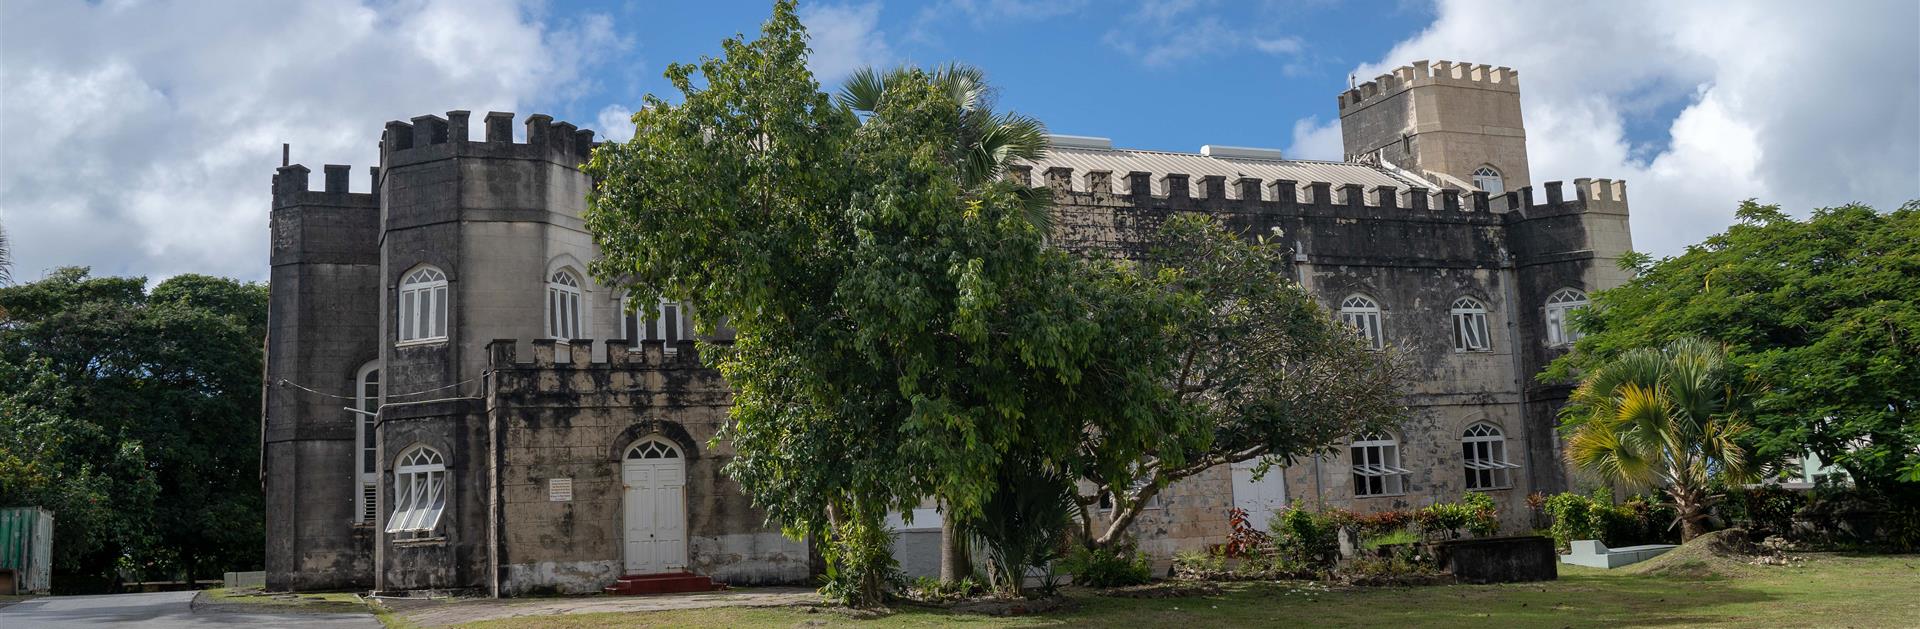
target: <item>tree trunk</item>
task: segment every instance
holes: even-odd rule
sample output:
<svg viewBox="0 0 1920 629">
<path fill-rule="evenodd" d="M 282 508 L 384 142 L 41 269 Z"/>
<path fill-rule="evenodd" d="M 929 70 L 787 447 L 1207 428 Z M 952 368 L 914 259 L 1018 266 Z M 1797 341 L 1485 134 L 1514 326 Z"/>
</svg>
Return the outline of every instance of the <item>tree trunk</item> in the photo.
<svg viewBox="0 0 1920 629">
<path fill-rule="evenodd" d="M 965 536 L 956 529 L 951 513 L 943 513 L 943 520 L 941 528 L 941 555 L 940 578 L 943 583 L 953 584 L 971 576 L 973 572 L 971 563 L 970 549 Z"/>
<path fill-rule="evenodd" d="M 1670 488 L 1669 493 L 1674 501 L 1677 516 L 1680 521 L 1683 544 L 1692 540 L 1706 532 L 1704 522 L 1706 517 L 1705 506 L 1699 491 L 1693 488 L 1677 484 Z"/>
</svg>

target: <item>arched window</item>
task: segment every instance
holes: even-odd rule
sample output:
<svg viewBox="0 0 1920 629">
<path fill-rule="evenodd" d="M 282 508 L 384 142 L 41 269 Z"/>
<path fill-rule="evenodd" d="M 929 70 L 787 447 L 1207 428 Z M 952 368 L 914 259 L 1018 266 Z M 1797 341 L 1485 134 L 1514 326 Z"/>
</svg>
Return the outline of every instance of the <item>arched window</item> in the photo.
<svg viewBox="0 0 1920 629">
<path fill-rule="evenodd" d="M 622 298 L 622 328 L 633 349 L 639 350 L 639 341 L 663 341 L 666 353 L 676 353 L 676 342 L 693 338 L 690 315 L 683 303 L 664 299 L 645 306 L 631 304 L 632 298 Z"/>
<path fill-rule="evenodd" d="M 1385 433 L 1365 435 L 1354 441 L 1350 447 L 1354 493 L 1356 497 L 1397 495 L 1405 493 L 1405 478 L 1409 471 L 1401 467 L 1397 442 L 1392 434 Z"/>
<path fill-rule="evenodd" d="M 1455 349 L 1460 352 L 1487 351 L 1491 348 L 1487 320 L 1487 308 L 1479 301 L 1470 297 L 1461 297 L 1453 303 L 1451 311 Z"/>
<path fill-rule="evenodd" d="M 1486 192 L 1490 196 L 1496 196 L 1504 193 L 1503 177 L 1499 172 L 1490 166 L 1482 166 L 1473 172 L 1473 181 L 1475 186 Z"/>
<path fill-rule="evenodd" d="M 637 443 L 628 449 L 625 459 L 676 459 L 681 458 L 679 449 L 657 438 L 650 438 Z"/>
<path fill-rule="evenodd" d="M 405 532 L 430 533 L 435 527 L 446 506 L 446 471 L 445 460 L 439 452 L 422 444 L 409 449 L 400 456 L 395 467 L 394 510 L 386 530 L 389 534 Z"/>
<path fill-rule="evenodd" d="M 429 266 L 423 266 L 407 274 L 400 285 L 398 300 L 398 338 L 401 343 L 439 341 L 447 339 L 447 309 L 448 283 L 445 275 L 439 269 Z"/>
<path fill-rule="evenodd" d="M 1467 489 L 1472 490 L 1498 489 L 1511 487 L 1511 478 L 1508 470 L 1520 467 L 1508 462 L 1506 457 L 1505 438 L 1498 427 L 1484 423 L 1476 423 L 1465 431 L 1462 438 L 1463 460 Z"/>
<path fill-rule="evenodd" d="M 380 372 L 378 361 L 370 361 L 358 371 L 355 383 L 353 412 L 348 413 L 356 429 L 356 458 L 355 465 L 357 485 L 355 523 L 371 523 L 376 521 L 378 512 L 377 503 L 378 461 L 374 428 L 376 415 L 380 401 Z"/>
<path fill-rule="evenodd" d="M 1572 288 L 1563 288 L 1552 294 L 1548 299 L 1545 306 L 1545 315 L 1548 341 L 1550 346 L 1562 346 L 1571 344 L 1583 335 L 1571 326 L 1569 316 L 1573 311 L 1587 307 L 1589 302 L 1586 295 L 1580 291 Z"/>
<path fill-rule="evenodd" d="M 582 337 L 581 290 L 581 282 L 573 272 L 567 269 L 561 269 L 553 273 L 547 285 L 547 332 L 550 337 L 558 339 L 573 339 Z"/>
<path fill-rule="evenodd" d="M 1352 326 L 1361 336 L 1365 338 L 1373 349 L 1381 349 L 1384 343 L 1380 309 L 1376 301 L 1364 295 L 1355 294 L 1344 299 L 1340 308 L 1340 317 L 1342 321 Z"/>
</svg>

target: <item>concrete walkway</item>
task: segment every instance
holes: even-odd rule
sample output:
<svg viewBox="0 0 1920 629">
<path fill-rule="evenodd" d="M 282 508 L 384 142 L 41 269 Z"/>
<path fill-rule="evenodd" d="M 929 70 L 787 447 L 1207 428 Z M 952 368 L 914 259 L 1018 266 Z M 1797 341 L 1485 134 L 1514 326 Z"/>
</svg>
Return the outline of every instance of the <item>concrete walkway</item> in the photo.
<svg viewBox="0 0 1920 629">
<path fill-rule="evenodd" d="M 513 599 L 466 599 L 431 601 L 396 599 L 382 599 L 383 604 L 406 621 L 422 627 L 439 627 L 494 619 L 533 616 L 611 612 L 637 612 L 736 606 L 743 607 L 777 607 L 817 603 L 821 600 L 815 589 L 771 587 L 701 593 L 628 596 L 601 596 Z"/>
<path fill-rule="evenodd" d="M 86 627 L 175 629 L 205 627 L 268 627 L 302 629 L 379 629 L 381 624 L 371 613 L 316 613 L 194 610 L 191 604 L 197 591 L 87 596 L 51 596 L 41 597 L 0 608 L 0 629 L 60 629 Z"/>
</svg>

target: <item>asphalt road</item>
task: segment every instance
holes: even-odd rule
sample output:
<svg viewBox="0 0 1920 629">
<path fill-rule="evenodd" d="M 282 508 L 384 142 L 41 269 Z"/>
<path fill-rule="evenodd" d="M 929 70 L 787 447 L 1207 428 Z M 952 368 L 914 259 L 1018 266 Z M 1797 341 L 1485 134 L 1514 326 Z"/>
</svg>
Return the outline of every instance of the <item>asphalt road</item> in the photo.
<svg viewBox="0 0 1920 629">
<path fill-rule="evenodd" d="M 0 608 L 0 629 L 42 629 L 139 627 L 157 629 L 212 627 L 253 627 L 307 629 L 377 629 L 382 626 L 371 614 L 353 613 L 273 613 L 208 610 L 195 611 L 191 605 L 195 591 L 88 596 L 54 596 L 38 598 Z"/>
</svg>

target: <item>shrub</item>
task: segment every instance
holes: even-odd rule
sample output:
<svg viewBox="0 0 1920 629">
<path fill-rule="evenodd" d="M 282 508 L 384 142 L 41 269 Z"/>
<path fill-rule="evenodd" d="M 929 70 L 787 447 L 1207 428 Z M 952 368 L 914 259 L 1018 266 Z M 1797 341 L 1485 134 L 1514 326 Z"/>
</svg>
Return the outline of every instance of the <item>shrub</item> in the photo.
<svg viewBox="0 0 1920 629">
<path fill-rule="evenodd" d="M 1729 527 L 1743 528 L 1749 531 L 1752 537 L 1787 536 L 1792 532 L 1792 516 L 1809 503 L 1804 494 L 1768 484 L 1755 487 L 1737 487 L 1724 489 L 1724 498 L 1715 510 Z"/>
<path fill-rule="evenodd" d="M 1063 571 L 1073 574 L 1075 583 L 1087 587 L 1103 588 L 1145 584 L 1152 579 L 1150 565 L 1146 556 L 1130 549 L 1102 548 L 1089 549 L 1083 546 L 1076 546 L 1061 563 Z"/>
<path fill-rule="evenodd" d="M 1583 539 L 1598 539 L 1604 541 L 1605 524 L 1611 502 L 1610 495 L 1604 504 L 1592 497 L 1571 492 L 1563 492 L 1546 500 L 1545 509 L 1552 522 L 1549 529 L 1557 545 L 1563 547 L 1569 546 L 1572 540 Z"/>
<path fill-rule="evenodd" d="M 1470 492 L 1458 502 L 1438 503 L 1429 506 L 1416 513 L 1414 518 L 1431 537 L 1443 532 L 1450 538 L 1457 538 L 1463 530 L 1474 536 L 1488 536 L 1498 533 L 1500 527 L 1497 505 L 1490 496 L 1476 492 Z"/>
<path fill-rule="evenodd" d="M 1338 558 L 1338 530 L 1352 514 L 1336 511 L 1319 513 L 1294 505 L 1282 511 L 1272 524 L 1275 552 L 1281 562 L 1290 568 L 1319 571 L 1330 568 Z"/>
<path fill-rule="evenodd" d="M 1187 578 L 1210 579 L 1215 578 L 1225 572 L 1226 555 L 1217 552 L 1189 550 L 1177 553 L 1173 560 L 1173 566 L 1176 574 Z"/>
<path fill-rule="evenodd" d="M 1403 529 L 1380 535 L 1366 538 L 1362 543 L 1362 548 L 1372 550 L 1384 546 L 1410 544 L 1420 541 L 1420 537 L 1411 531 Z"/>
</svg>

